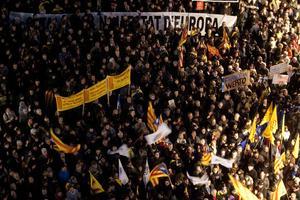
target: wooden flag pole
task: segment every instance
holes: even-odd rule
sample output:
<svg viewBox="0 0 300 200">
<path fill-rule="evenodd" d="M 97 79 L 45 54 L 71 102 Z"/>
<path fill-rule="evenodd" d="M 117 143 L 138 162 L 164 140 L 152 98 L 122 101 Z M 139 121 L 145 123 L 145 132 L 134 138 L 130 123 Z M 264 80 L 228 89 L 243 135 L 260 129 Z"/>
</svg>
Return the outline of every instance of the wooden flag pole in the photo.
<svg viewBox="0 0 300 200">
<path fill-rule="evenodd" d="M 131 65 L 129 66 L 130 68 L 130 73 L 129 71 L 130 78 L 129 76 L 130 80 L 128 91 L 128 95 L 131 96 Z"/>
<path fill-rule="evenodd" d="M 109 94 L 110 96 L 110 91 L 108 89 L 108 77 L 110 76 L 107 76 L 106 80 L 106 84 L 107 98 L 107 103 L 109 107 L 110 105 L 110 99 Z"/>
<path fill-rule="evenodd" d="M 85 106 L 86 94 L 86 89 L 84 89 L 83 96 L 84 94 L 84 99 L 82 109 L 82 117 L 84 117 L 85 110 Z"/>
</svg>

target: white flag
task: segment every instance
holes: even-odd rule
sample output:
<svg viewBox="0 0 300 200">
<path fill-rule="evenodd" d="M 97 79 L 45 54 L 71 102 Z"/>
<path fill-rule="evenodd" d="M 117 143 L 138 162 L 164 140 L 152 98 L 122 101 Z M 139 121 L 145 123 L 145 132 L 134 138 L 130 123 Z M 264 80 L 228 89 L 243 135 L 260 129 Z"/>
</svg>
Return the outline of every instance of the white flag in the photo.
<svg viewBox="0 0 300 200">
<path fill-rule="evenodd" d="M 204 174 L 201 178 L 193 176 L 190 176 L 187 171 L 187 176 L 190 181 L 191 181 L 193 185 L 205 185 L 209 183 L 209 178 L 207 174 Z"/>
<path fill-rule="evenodd" d="M 126 144 L 122 144 L 124 145 L 121 145 L 118 149 L 114 151 L 108 150 L 107 154 L 108 153 L 110 155 L 117 154 L 130 158 L 130 152 L 129 154 L 130 149 Z"/>
<path fill-rule="evenodd" d="M 145 185 L 145 188 L 146 186 L 149 181 L 150 171 L 148 161 L 148 160 L 147 158 L 145 168 L 143 176 L 143 181 Z"/>
<path fill-rule="evenodd" d="M 129 181 L 128 177 L 124 169 L 120 160 L 119 158 L 118 162 L 119 160 L 119 170 L 118 168 L 119 174 L 119 178 L 122 184 L 124 185 L 128 183 Z"/>
<path fill-rule="evenodd" d="M 232 168 L 233 161 L 229 160 L 230 159 L 225 159 L 215 155 L 213 155 L 211 160 L 211 164 L 220 164 L 225 167 L 228 168 Z"/>
<path fill-rule="evenodd" d="M 161 139 L 167 136 L 172 132 L 170 128 L 164 123 L 163 123 L 158 127 L 157 131 L 151 134 L 145 136 L 145 140 L 147 141 L 148 145 L 154 144 L 155 143 Z"/>
</svg>

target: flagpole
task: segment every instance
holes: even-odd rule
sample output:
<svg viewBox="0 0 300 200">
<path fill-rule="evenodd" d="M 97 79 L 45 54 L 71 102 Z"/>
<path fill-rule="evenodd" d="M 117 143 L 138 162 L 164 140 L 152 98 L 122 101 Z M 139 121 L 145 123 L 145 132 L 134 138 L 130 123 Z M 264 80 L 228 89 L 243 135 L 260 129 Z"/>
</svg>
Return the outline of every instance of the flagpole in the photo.
<svg viewBox="0 0 300 200">
<path fill-rule="evenodd" d="M 86 93 L 86 89 L 83 90 L 84 97 L 82 109 L 82 117 L 84 117 L 85 109 Z"/>
<path fill-rule="evenodd" d="M 128 95 L 130 95 L 131 97 L 130 93 L 131 95 L 131 65 L 129 65 L 129 69 L 130 68 L 129 72 L 130 78 L 129 76 L 130 80 L 129 83 L 130 82 L 129 84 L 128 93 Z"/>
<path fill-rule="evenodd" d="M 83 103 L 82 110 L 82 117 L 84 117 L 85 109 L 85 103 Z"/>
<path fill-rule="evenodd" d="M 110 91 L 108 89 L 108 77 L 110 76 L 107 76 L 106 80 L 106 84 L 107 98 L 107 103 L 109 107 L 110 105 L 110 99 L 109 95 Z"/>
<path fill-rule="evenodd" d="M 129 97 L 131 93 L 131 84 L 129 84 L 128 93 Z"/>
</svg>

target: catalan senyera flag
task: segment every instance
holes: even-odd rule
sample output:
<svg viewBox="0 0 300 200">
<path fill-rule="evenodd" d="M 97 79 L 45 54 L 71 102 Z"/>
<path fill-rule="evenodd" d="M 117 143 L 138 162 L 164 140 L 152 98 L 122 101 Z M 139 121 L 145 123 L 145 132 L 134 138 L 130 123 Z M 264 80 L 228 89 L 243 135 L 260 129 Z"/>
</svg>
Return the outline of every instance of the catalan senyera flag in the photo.
<svg viewBox="0 0 300 200">
<path fill-rule="evenodd" d="M 232 183 L 234 187 L 234 188 L 242 200 L 258 200 L 258 198 L 246 187 L 239 181 L 234 178 L 233 176 L 229 175 L 230 180 Z"/>
<path fill-rule="evenodd" d="M 154 124 L 156 123 L 155 122 L 157 118 L 151 102 L 149 102 L 147 114 L 147 124 L 150 129 L 154 132 L 157 130 L 158 126 Z"/>
<path fill-rule="evenodd" d="M 179 45 L 177 46 L 182 47 L 183 44 L 187 41 L 188 33 L 188 24 L 187 22 L 182 30 L 181 39 L 180 37 Z"/>
<path fill-rule="evenodd" d="M 92 174 L 93 173 L 89 172 L 90 176 L 90 186 L 92 191 L 96 194 L 103 193 L 104 191 L 103 187 L 102 186 L 98 181 Z"/>
<path fill-rule="evenodd" d="M 278 184 L 274 192 L 272 193 L 271 194 L 271 200 L 280 200 L 281 197 L 287 194 L 287 191 L 284 184 L 282 180 L 278 183 Z"/>
<path fill-rule="evenodd" d="M 252 122 L 251 126 L 249 130 L 249 139 L 252 144 L 255 140 L 256 127 L 257 121 L 257 117 L 255 116 Z"/>
<path fill-rule="evenodd" d="M 293 151 L 292 152 L 293 157 L 297 159 L 299 154 L 299 135 L 298 133 L 296 140 Z"/>
<path fill-rule="evenodd" d="M 223 28 L 223 35 L 221 43 L 219 47 L 221 50 L 221 48 L 226 49 L 230 49 L 231 47 L 229 38 L 226 30 L 224 26 Z"/>
<path fill-rule="evenodd" d="M 212 158 L 212 154 L 209 152 L 205 153 L 202 155 L 201 161 L 201 164 L 205 166 L 209 166 L 211 163 Z"/>
<path fill-rule="evenodd" d="M 277 147 L 275 158 L 274 165 L 274 171 L 276 175 L 283 167 L 284 169 L 285 156 L 285 152 L 284 154 L 283 152 L 281 156 Z"/>
<path fill-rule="evenodd" d="M 273 104 L 272 101 L 266 112 L 262 120 L 259 125 L 262 125 L 270 121 L 272 114 L 273 108 Z"/>
<path fill-rule="evenodd" d="M 210 55 L 214 56 L 218 56 L 219 58 L 220 55 L 219 50 L 215 47 L 208 44 L 206 45 L 207 47 L 207 49 Z"/>
<path fill-rule="evenodd" d="M 167 167 L 164 163 L 162 163 L 157 165 L 151 170 L 150 174 L 149 179 L 151 183 L 153 186 L 154 187 L 158 185 L 159 183 L 159 178 L 166 177 L 168 177 L 170 180 L 169 173 Z"/>
<path fill-rule="evenodd" d="M 269 121 L 267 126 L 265 130 L 262 135 L 266 138 L 270 140 L 273 145 L 274 143 L 274 135 L 273 135 L 276 131 L 278 128 L 277 111 L 277 106 L 275 105 L 270 121 Z"/>
<path fill-rule="evenodd" d="M 79 151 L 81 146 L 80 145 L 80 144 L 75 145 L 77 146 L 70 146 L 66 144 L 63 143 L 54 133 L 52 129 L 50 129 L 50 133 L 52 141 L 55 143 L 55 150 L 60 151 L 66 153 L 75 153 Z"/>
</svg>

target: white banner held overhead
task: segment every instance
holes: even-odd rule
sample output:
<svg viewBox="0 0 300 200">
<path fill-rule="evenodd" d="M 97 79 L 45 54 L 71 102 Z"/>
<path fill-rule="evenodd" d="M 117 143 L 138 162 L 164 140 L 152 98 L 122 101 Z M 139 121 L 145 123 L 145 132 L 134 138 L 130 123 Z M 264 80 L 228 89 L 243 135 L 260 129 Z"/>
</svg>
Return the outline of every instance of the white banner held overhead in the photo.
<svg viewBox="0 0 300 200">
<path fill-rule="evenodd" d="M 190 13 L 168 12 L 140 12 L 142 13 L 134 12 L 101 12 L 100 17 L 104 23 L 108 18 L 114 18 L 118 20 L 119 24 L 121 23 L 121 19 L 126 16 L 129 20 L 134 17 L 139 17 L 140 19 L 139 21 L 141 25 L 144 24 L 149 23 L 154 26 L 155 30 L 164 30 L 170 27 L 176 28 L 180 28 L 187 22 L 190 31 L 193 27 L 200 29 L 201 34 L 205 34 L 206 27 L 211 23 L 212 27 L 217 29 L 222 26 L 222 22 L 226 22 L 227 27 L 232 28 L 236 22 L 237 18 L 236 16 L 220 15 L 216 14 L 198 13 Z"/>
<path fill-rule="evenodd" d="M 122 17 L 126 16 L 129 20 L 135 17 L 140 17 L 139 22 L 141 25 L 146 23 L 153 25 L 156 30 L 164 30 L 170 27 L 177 28 L 181 28 L 187 21 L 190 32 L 194 28 L 200 29 L 201 34 L 205 34 L 206 27 L 211 24 L 213 28 L 217 29 L 222 26 L 222 22 L 226 22 L 227 27 L 231 30 L 235 24 L 238 16 L 221 15 L 217 14 L 197 13 L 191 13 L 169 12 L 100 12 L 98 13 L 94 12 L 89 14 L 93 15 L 95 27 L 99 27 L 101 21 L 106 22 L 108 18 L 115 18 L 120 25 Z M 46 25 L 48 22 L 48 20 L 53 19 L 60 21 L 63 16 L 72 16 L 68 13 L 58 14 L 39 14 L 16 12 L 10 12 L 9 17 L 10 20 L 19 20 L 23 22 L 26 22 L 28 18 L 32 18 L 42 20 Z M 83 16 L 84 12 L 79 15 Z"/>
<path fill-rule="evenodd" d="M 232 168 L 233 161 L 226 159 L 223 158 L 215 155 L 213 155 L 211 160 L 211 164 L 219 164 L 227 168 Z"/>
<path fill-rule="evenodd" d="M 188 172 L 186 173 L 188 178 L 192 183 L 194 185 L 204 185 L 209 183 L 209 178 L 207 174 L 204 174 L 201 178 L 199 177 L 194 176 L 190 176 Z"/>
<path fill-rule="evenodd" d="M 272 81 L 272 84 L 286 85 L 287 84 L 289 79 L 289 75 L 274 74 Z"/>
<path fill-rule="evenodd" d="M 250 72 L 249 70 L 245 70 L 243 71 L 234 73 L 223 77 L 222 88 L 222 92 L 227 91 L 228 91 L 239 88 L 239 87 L 246 86 L 251 84 L 250 81 Z"/>
<path fill-rule="evenodd" d="M 289 65 L 286 63 L 279 63 L 281 64 L 274 65 L 270 67 L 270 76 L 273 76 L 275 74 L 279 74 L 287 72 L 289 69 Z"/>
</svg>

